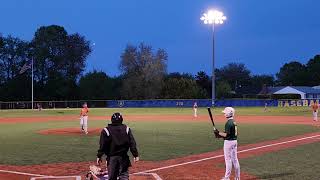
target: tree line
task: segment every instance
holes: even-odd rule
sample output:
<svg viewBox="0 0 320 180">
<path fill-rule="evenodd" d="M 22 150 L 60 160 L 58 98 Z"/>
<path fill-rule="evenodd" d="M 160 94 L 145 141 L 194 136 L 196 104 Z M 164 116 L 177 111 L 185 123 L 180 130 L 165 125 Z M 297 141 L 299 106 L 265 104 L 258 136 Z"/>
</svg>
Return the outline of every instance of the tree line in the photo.
<svg viewBox="0 0 320 180">
<path fill-rule="evenodd" d="M 122 71 L 120 75 L 111 77 L 104 72 L 95 70 L 84 74 L 87 59 L 92 50 L 91 42 L 78 33 L 70 34 L 61 26 L 53 25 L 49 26 L 43 26 L 37 29 L 31 41 L 27 41 L 11 36 L 0 36 L 0 91 L 2 95 L 0 101 L 19 101 L 31 99 L 31 74 L 30 65 L 33 60 L 34 67 L 34 100 L 75 100 L 127 99 L 174 99 L 211 98 L 211 76 L 200 70 L 196 75 L 174 72 L 168 73 L 167 69 L 168 55 L 164 49 L 154 49 L 149 45 L 142 43 L 138 45 L 127 45 L 120 56 L 119 70 Z M 302 64 L 296 61 L 291 62 L 282 66 L 276 76 L 270 75 L 254 75 L 243 63 L 231 63 L 219 69 L 215 69 L 216 81 L 216 92 L 218 98 L 240 97 L 258 94 L 263 86 L 288 85 L 306 85 L 311 86 L 320 84 L 320 58 L 318 54 L 306 64 Z"/>
<path fill-rule="evenodd" d="M 278 84 L 281 85 L 305 86 L 319 86 L 320 84 L 320 55 L 316 55 L 315 57 L 311 59 L 305 64 L 303 64 L 297 61 L 292 61 L 283 65 L 280 69 L 280 70 L 276 75 L 278 80 Z"/>
</svg>

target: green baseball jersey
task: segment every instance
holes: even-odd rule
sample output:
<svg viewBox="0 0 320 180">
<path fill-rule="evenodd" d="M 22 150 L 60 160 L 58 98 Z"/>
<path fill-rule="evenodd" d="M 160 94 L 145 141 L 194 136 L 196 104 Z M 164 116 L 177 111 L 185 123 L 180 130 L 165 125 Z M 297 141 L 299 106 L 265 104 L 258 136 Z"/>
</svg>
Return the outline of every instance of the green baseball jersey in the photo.
<svg viewBox="0 0 320 180">
<path fill-rule="evenodd" d="M 226 122 L 225 127 L 225 133 L 227 134 L 227 138 L 226 136 L 225 140 L 237 140 L 237 126 L 236 122 L 232 119 L 230 119 Z"/>
</svg>

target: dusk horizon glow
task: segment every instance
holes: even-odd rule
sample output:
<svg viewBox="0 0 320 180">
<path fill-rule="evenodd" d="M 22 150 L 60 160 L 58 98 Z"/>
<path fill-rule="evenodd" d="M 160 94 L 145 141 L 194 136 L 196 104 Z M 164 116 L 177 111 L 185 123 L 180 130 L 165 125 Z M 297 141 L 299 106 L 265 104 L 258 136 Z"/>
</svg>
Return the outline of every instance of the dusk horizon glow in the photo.
<svg viewBox="0 0 320 180">
<path fill-rule="evenodd" d="M 211 50 L 212 46 L 210 29 L 199 20 L 203 13 L 210 9 L 217 9 L 222 11 L 228 18 L 221 28 L 216 28 L 216 67 L 219 68 L 232 62 L 245 64 L 248 69 L 254 74 L 270 74 L 275 75 L 283 64 L 294 60 L 305 63 L 316 55 L 320 53 L 319 43 L 320 21 L 320 15 L 317 10 L 320 4 L 311 0 L 300 1 L 296 0 L 285 0 L 281 1 L 271 0 L 266 3 L 251 0 L 240 2 L 235 0 L 211 2 L 207 0 L 197 1 L 159 1 L 155 2 L 143 1 L 134 1 L 130 2 L 120 1 L 97 2 L 79 1 L 72 0 L 68 1 L 58 0 L 54 2 L 46 2 L 39 0 L 32 1 L 33 3 L 16 0 L 1 2 L 0 11 L 3 25 L 0 30 L 3 36 L 11 35 L 28 41 L 32 39 L 35 31 L 41 26 L 56 25 L 63 26 L 69 34 L 76 33 L 83 35 L 94 44 L 92 53 L 88 59 L 86 71 L 99 70 L 105 71 L 110 76 L 120 75 L 119 67 L 120 57 L 127 44 L 137 45 L 142 42 L 152 46 L 155 50 L 159 48 L 167 50 L 169 56 L 168 65 L 168 72 L 181 72 L 195 74 L 200 71 L 211 72 Z"/>
</svg>

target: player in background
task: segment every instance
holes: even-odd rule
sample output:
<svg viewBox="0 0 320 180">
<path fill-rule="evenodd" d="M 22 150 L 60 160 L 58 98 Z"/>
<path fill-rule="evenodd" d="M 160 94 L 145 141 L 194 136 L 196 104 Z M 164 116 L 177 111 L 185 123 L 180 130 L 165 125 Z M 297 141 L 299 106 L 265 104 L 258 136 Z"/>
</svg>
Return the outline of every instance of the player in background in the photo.
<svg viewBox="0 0 320 180">
<path fill-rule="evenodd" d="M 80 114 L 80 119 L 81 131 L 85 133 L 86 134 L 88 134 L 88 114 L 89 110 L 87 104 L 88 103 L 84 103 L 82 106 L 82 108 Z"/>
<path fill-rule="evenodd" d="M 267 102 L 265 102 L 264 111 L 265 112 L 269 111 L 268 110 L 267 108 L 268 106 Z"/>
<path fill-rule="evenodd" d="M 196 119 L 198 115 L 197 114 L 197 109 L 198 107 L 197 102 L 194 102 L 193 106 L 193 110 L 194 116 Z"/>
<path fill-rule="evenodd" d="M 234 119 L 235 110 L 231 107 L 227 107 L 221 112 L 223 112 L 225 117 L 227 121 L 225 125 L 225 130 L 224 132 L 220 132 L 216 129 L 214 132 L 215 136 L 219 138 L 223 138 L 224 140 L 224 154 L 226 171 L 225 172 L 225 176 L 220 180 L 230 180 L 231 170 L 232 172 L 232 166 L 234 166 L 235 170 L 235 180 L 240 180 L 240 165 L 237 156 L 237 138 L 238 132 L 237 125 Z"/>
<path fill-rule="evenodd" d="M 318 102 L 315 102 L 315 103 L 311 105 L 311 106 L 313 113 L 313 119 L 314 121 L 318 121 L 318 111 L 319 107 Z"/>
<path fill-rule="evenodd" d="M 37 107 L 38 111 L 41 111 L 42 109 L 42 107 L 40 103 L 37 103 Z"/>
</svg>

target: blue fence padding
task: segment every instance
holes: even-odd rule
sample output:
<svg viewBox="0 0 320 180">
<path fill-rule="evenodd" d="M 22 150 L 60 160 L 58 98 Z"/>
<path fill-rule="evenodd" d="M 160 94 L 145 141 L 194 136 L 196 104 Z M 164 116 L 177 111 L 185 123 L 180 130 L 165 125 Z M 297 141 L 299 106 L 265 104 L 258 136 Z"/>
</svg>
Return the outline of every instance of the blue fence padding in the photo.
<svg viewBox="0 0 320 180">
<path fill-rule="evenodd" d="M 107 107 L 110 108 L 126 108 L 131 107 L 133 108 L 138 107 L 193 107 L 194 102 L 197 102 L 199 108 L 200 107 L 210 107 L 211 105 L 211 100 L 209 99 L 197 99 L 193 100 L 111 100 L 107 101 Z M 215 106 L 218 107 L 235 106 L 252 107 L 265 106 L 265 102 L 269 106 L 278 106 L 278 101 L 276 100 L 239 100 L 235 99 L 237 100 L 218 100 L 215 102 Z"/>
<path fill-rule="evenodd" d="M 266 102 L 267 104 L 267 106 L 278 106 L 278 101 L 276 100 L 243 100 L 231 99 L 229 100 L 220 100 L 216 101 L 215 106 L 220 107 L 224 107 L 229 106 L 234 107 L 232 106 L 243 107 L 258 107 L 265 106 Z"/>
</svg>

